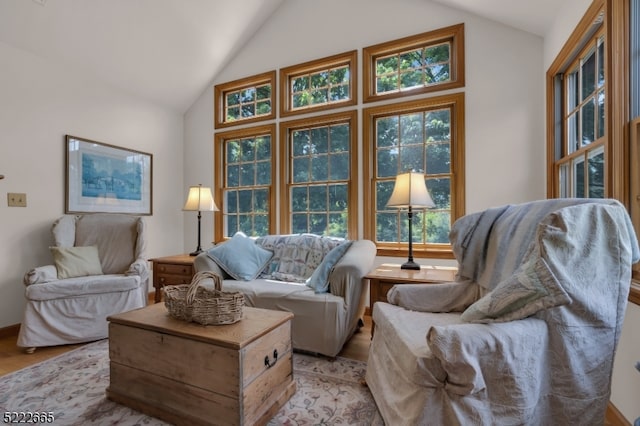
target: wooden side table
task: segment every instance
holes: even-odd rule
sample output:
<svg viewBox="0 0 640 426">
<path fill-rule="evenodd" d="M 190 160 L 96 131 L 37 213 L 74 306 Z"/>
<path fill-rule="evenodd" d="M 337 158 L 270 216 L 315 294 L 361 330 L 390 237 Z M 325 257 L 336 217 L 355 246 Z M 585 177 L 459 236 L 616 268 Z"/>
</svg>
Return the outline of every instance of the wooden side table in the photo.
<svg viewBox="0 0 640 426">
<path fill-rule="evenodd" d="M 370 292 L 369 307 L 372 313 L 374 303 L 380 301 L 387 302 L 387 293 L 394 285 L 411 284 L 428 284 L 454 281 L 457 271 L 457 267 L 431 266 L 421 266 L 421 270 L 403 270 L 398 264 L 382 264 L 363 278 L 369 280 L 370 285 L 369 290 Z M 372 336 L 374 330 L 375 324 L 372 323 Z"/>
<path fill-rule="evenodd" d="M 193 264 L 195 257 L 187 254 L 180 254 L 171 256 L 149 259 L 153 264 L 153 286 L 155 290 L 154 297 L 155 304 L 161 301 L 161 290 L 163 286 L 168 285 L 188 284 L 191 283 L 195 270 Z"/>
<path fill-rule="evenodd" d="M 374 302 L 380 301 L 387 302 L 387 293 L 394 285 L 409 284 L 421 284 L 438 283 L 454 281 L 457 268 L 453 267 L 429 266 L 421 266 L 421 270 L 402 270 L 399 265 L 393 264 L 382 264 L 368 274 L 363 278 L 370 280 L 370 298 L 369 305 L 372 310 Z"/>
</svg>

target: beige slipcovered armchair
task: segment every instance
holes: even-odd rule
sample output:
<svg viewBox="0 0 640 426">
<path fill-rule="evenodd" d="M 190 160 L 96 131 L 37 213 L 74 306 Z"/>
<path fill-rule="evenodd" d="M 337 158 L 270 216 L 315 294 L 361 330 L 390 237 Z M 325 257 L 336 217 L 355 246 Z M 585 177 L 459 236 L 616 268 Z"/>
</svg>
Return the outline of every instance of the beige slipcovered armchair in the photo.
<svg viewBox="0 0 640 426">
<path fill-rule="evenodd" d="M 625 208 L 614 200 L 556 199 L 500 207 L 462 217 L 454 224 L 450 237 L 454 253 L 459 263 L 459 274 L 455 282 L 430 285 L 396 285 L 388 294 L 389 303 L 376 303 L 373 308 L 373 320 L 376 326 L 367 364 L 366 380 L 386 423 L 392 425 L 528 425 L 603 424 L 610 391 L 612 367 L 628 297 L 632 266 L 640 257 L 637 240 Z"/>
<path fill-rule="evenodd" d="M 142 217 L 122 214 L 105 214 L 97 213 L 84 215 L 65 215 L 54 222 L 52 229 L 55 247 L 51 247 L 54 264 L 37 267 L 27 272 L 24 278 L 26 305 L 17 344 L 31 352 L 37 347 L 93 341 L 108 337 L 108 325 L 106 318 L 111 315 L 145 306 L 147 302 L 149 273 L 147 262 L 144 258 L 145 244 L 145 224 Z"/>
</svg>

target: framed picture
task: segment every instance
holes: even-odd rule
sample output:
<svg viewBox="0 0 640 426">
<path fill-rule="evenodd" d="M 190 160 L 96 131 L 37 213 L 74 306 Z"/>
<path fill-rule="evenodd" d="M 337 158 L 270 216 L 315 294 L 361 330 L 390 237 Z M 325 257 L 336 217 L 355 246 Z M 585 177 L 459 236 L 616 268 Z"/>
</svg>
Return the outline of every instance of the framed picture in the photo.
<svg viewBox="0 0 640 426">
<path fill-rule="evenodd" d="M 152 155 L 147 153 L 115 146 L 73 136 L 65 135 L 66 163 L 66 194 L 65 213 L 85 213 L 98 212 L 152 215 Z"/>
</svg>

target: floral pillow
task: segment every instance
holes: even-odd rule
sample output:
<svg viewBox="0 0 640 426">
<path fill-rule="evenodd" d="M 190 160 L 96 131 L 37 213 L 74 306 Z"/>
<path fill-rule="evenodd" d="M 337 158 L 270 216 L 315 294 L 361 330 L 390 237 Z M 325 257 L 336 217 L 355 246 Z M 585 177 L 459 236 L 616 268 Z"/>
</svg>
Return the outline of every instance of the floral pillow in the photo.
<svg viewBox="0 0 640 426">
<path fill-rule="evenodd" d="M 282 236 L 268 236 L 257 239 L 256 243 L 266 249 L 273 251 L 274 255 L 264 272 L 262 278 L 293 282 L 304 283 L 313 273 L 322 262 L 327 253 L 344 241 L 343 239 L 324 237 L 311 234 L 297 234 Z"/>
</svg>

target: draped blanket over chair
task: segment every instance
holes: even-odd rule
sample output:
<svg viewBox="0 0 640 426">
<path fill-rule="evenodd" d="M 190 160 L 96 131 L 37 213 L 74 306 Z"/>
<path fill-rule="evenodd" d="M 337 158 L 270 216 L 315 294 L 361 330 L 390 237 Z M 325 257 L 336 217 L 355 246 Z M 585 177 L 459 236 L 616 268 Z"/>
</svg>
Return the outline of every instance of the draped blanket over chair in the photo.
<svg viewBox="0 0 640 426">
<path fill-rule="evenodd" d="M 149 272 L 145 255 L 145 225 L 142 217 L 120 214 L 98 214 L 66 215 L 57 220 L 52 227 L 55 246 L 52 250 L 55 264 L 37 267 L 29 271 L 24 277 L 26 305 L 18 340 L 18 346 L 32 349 L 36 347 L 85 342 L 101 339 L 108 336 L 107 316 L 145 306 L 147 302 Z"/>
<path fill-rule="evenodd" d="M 610 394 L 613 362 L 626 307 L 631 277 L 631 265 L 640 259 L 637 239 L 625 208 L 615 200 L 557 199 L 505 206 L 465 216 L 454 223 L 450 237 L 454 253 L 459 263 L 459 273 L 455 282 L 430 285 L 396 285 L 388 294 L 389 303 L 376 303 L 373 308 L 375 331 L 369 354 L 366 379 L 386 423 L 392 425 L 436 424 L 441 425 L 499 425 L 602 424 Z"/>
</svg>

